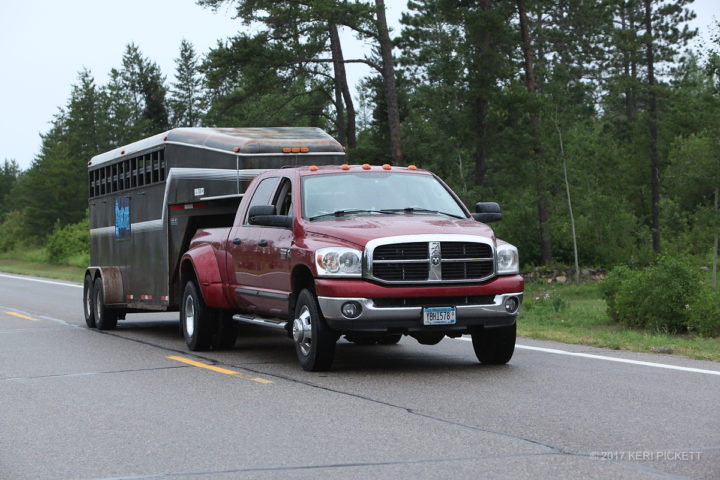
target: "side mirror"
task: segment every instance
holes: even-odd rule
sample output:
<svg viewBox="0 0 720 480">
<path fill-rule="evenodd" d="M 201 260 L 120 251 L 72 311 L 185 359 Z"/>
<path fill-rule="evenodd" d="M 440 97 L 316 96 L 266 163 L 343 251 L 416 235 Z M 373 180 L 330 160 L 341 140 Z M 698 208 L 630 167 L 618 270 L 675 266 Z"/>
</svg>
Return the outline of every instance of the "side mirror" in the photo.
<svg viewBox="0 0 720 480">
<path fill-rule="evenodd" d="M 252 225 L 273 227 L 292 228 L 293 220 L 291 216 L 281 215 L 276 215 L 276 210 L 274 205 L 256 205 L 249 208 L 248 223 Z"/>
<path fill-rule="evenodd" d="M 477 202 L 476 205 L 476 213 L 472 214 L 473 218 L 479 222 L 488 223 L 499 221 L 502 219 L 502 215 L 500 206 L 494 202 Z"/>
</svg>

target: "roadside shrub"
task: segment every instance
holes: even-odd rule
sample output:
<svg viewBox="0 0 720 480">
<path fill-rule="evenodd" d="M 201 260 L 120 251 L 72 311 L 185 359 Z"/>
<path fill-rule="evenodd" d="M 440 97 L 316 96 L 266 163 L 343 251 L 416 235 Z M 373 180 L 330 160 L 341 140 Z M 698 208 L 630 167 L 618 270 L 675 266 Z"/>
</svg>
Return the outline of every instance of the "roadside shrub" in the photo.
<svg viewBox="0 0 720 480">
<path fill-rule="evenodd" d="M 54 231 L 48 239 L 46 249 L 49 263 L 57 264 L 66 263 L 69 258 L 84 254 L 89 251 L 89 222 L 87 217 L 82 221 L 75 224 L 67 225 L 61 228 L 57 224 Z"/>
<path fill-rule="evenodd" d="M 608 306 L 608 315 L 616 321 L 629 327 L 650 329 L 658 332 L 675 333 L 687 331 L 690 320 L 690 306 L 694 301 L 701 287 L 700 272 L 688 263 L 672 257 L 661 257 L 655 264 L 643 270 L 634 271 L 624 267 L 617 268 L 612 271 L 603 290 Z"/>
<path fill-rule="evenodd" d="M 709 337 L 713 337 L 720 336 L 720 294 L 714 293 L 709 289 L 705 289 L 697 295 L 692 303 L 690 303 L 688 325 L 688 330 L 702 336 Z"/>
<path fill-rule="evenodd" d="M 622 286 L 638 273 L 636 273 L 627 266 L 622 265 L 616 267 L 609 273 L 607 277 L 600 285 L 600 291 L 607 304 L 607 312 L 611 319 L 617 322 L 620 322 L 620 314 L 617 310 L 616 302 L 616 298 Z"/>
<path fill-rule="evenodd" d="M 0 252 L 10 251 L 18 245 L 25 243 L 24 228 L 24 220 L 21 212 L 17 211 L 12 211 L 7 214 L 4 221 L 0 225 Z"/>
</svg>

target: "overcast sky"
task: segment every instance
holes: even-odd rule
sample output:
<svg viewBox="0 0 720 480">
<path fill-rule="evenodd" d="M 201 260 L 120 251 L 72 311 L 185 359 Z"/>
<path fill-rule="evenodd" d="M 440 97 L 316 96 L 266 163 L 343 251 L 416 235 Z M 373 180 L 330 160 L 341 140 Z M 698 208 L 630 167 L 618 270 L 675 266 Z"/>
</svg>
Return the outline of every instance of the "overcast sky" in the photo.
<svg viewBox="0 0 720 480">
<path fill-rule="evenodd" d="M 172 82 L 180 43 L 183 38 L 190 41 L 198 53 L 204 53 L 219 40 L 234 35 L 242 26 L 240 21 L 231 19 L 233 11 L 222 8 L 217 14 L 194 4 L 194 0 L 0 0 L 0 130 L 0 163 L 5 159 L 15 159 L 23 170 L 28 168 L 40 148 L 40 133 L 47 132 L 58 107 L 65 106 L 79 71 L 87 67 L 92 73 L 98 86 L 106 84 L 111 67 L 119 68 L 126 45 L 133 41 L 145 56 L 158 63 L 168 82 Z M 695 25 L 706 40 L 714 18 L 720 18 L 720 0 L 695 0 L 694 9 L 699 13 Z M 408 0 L 387 0 L 389 22 L 395 25 Z M 362 46 L 357 44 L 346 53 L 346 58 L 360 54 Z M 361 66 L 351 67 L 350 75 L 357 77 L 364 75 Z M 345 35 L 343 42 L 352 42 L 352 35 Z"/>
</svg>

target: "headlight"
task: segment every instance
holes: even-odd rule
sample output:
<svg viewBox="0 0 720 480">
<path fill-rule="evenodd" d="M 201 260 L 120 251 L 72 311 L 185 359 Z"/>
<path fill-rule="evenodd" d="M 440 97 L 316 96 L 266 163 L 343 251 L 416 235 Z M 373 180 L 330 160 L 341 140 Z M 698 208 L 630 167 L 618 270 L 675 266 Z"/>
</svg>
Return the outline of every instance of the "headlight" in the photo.
<svg viewBox="0 0 720 480">
<path fill-rule="evenodd" d="M 519 261 L 517 248 L 509 244 L 502 244 L 497 247 L 497 275 L 518 274 L 519 272 Z"/>
<path fill-rule="evenodd" d="M 315 252 L 316 265 L 319 276 L 356 277 L 360 277 L 362 273 L 362 251 L 343 247 L 329 247 L 320 249 Z"/>
</svg>

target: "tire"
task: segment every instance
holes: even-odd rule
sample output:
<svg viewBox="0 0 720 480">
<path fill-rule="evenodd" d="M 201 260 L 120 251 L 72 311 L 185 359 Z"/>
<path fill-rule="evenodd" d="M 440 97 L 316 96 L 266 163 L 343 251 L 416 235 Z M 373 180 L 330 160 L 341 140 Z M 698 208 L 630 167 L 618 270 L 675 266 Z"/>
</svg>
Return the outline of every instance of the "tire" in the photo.
<svg viewBox="0 0 720 480">
<path fill-rule="evenodd" d="M 307 289 L 303 289 L 299 296 L 296 304 L 293 325 L 293 337 L 299 362 L 303 369 L 307 371 L 322 371 L 329 370 L 334 358 L 336 343 L 338 337 L 336 333 L 330 330 L 320 312 L 315 294 Z"/>
<path fill-rule="evenodd" d="M 227 312 L 218 311 L 216 315 L 215 329 L 211 337 L 211 344 L 214 350 L 226 350 L 234 348 L 238 333 L 238 327 L 236 323 L 232 318 L 231 314 Z"/>
<path fill-rule="evenodd" d="M 194 282 L 189 280 L 185 286 L 183 293 L 182 302 L 180 306 L 180 321 L 186 343 L 189 349 L 193 351 L 200 351 L 207 350 L 211 347 L 212 333 L 213 312 L 207 308 Z"/>
<path fill-rule="evenodd" d="M 94 309 L 94 299 L 93 282 L 92 277 L 88 274 L 86 274 L 83 286 L 83 307 L 86 324 L 88 328 L 96 328 L 96 323 Z"/>
<path fill-rule="evenodd" d="M 513 357 L 516 338 L 516 324 L 504 327 L 483 328 L 481 327 L 475 328 L 471 333 L 474 350 L 479 361 L 484 364 L 496 365 L 505 364 Z"/>
<path fill-rule="evenodd" d="M 102 278 L 98 276 L 93 284 L 94 304 L 93 309 L 95 325 L 100 330 L 112 330 L 117 327 L 118 315 L 118 310 L 108 309 L 104 303 L 104 294 Z"/>
</svg>

